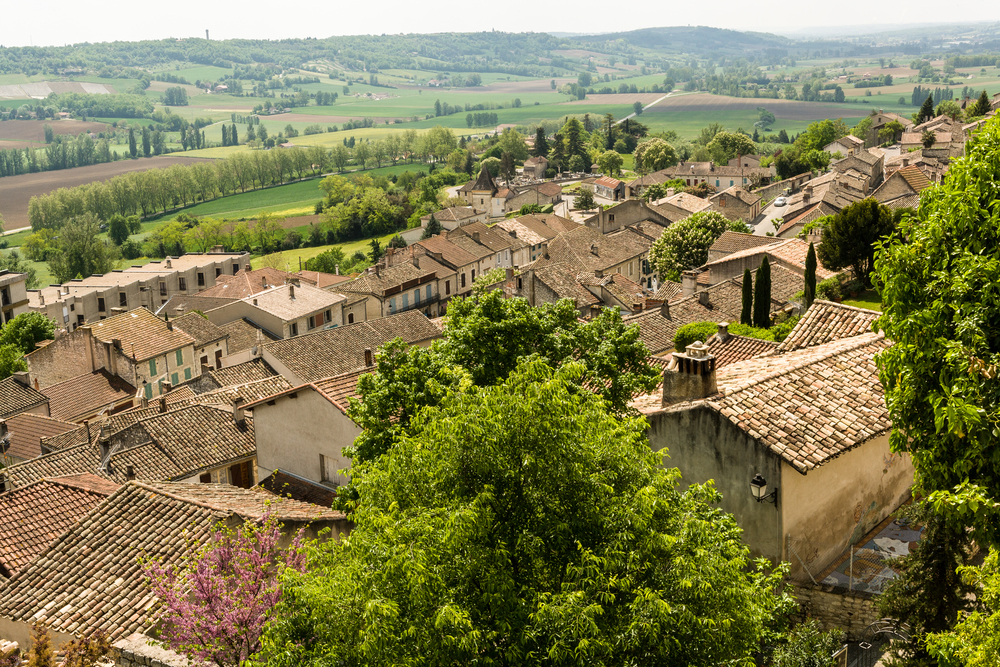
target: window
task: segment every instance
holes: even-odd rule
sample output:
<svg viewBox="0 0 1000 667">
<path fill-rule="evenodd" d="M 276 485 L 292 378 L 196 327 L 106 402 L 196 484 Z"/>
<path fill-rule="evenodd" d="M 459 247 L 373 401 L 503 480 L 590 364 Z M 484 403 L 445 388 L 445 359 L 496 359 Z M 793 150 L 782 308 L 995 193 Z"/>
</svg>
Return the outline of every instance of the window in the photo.
<svg viewBox="0 0 1000 667">
<path fill-rule="evenodd" d="M 201 483 L 206 483 L 204 484 L 212 483 L 212 476 L 210 472 L 200 474 L 199 481 Z"/>
<path fill-rule="evenodd" d="M 421 296 L 419 288 L 416 288 L 414 292 L 414 303 L 419 305 Z"/>
<path fill-rule="evenodd" d="M 349 313 L 348 316 L 348 324 L 353 324 L 354 322 L 354 315 L 353 313 Z"/>
<path fill-rule="evenodd" d="M 152 398 L 152 385 L 150 384 L 146 384 L 144 388 L 144 396 L 147 400 Z"/>
<path fill-rule="evenodd" d="M 180 291 L 186 291 L 186 279 L 183 277 L 178 277 L 178 286 Z"/>
<path fill-rule="evenodd" d="M 192 376 L 192 372 L 190 368 L 185 368 L 184 370 L 184 374 L 185 380 L 190 380 Z"/>
<path fill-rule="evenodd" d="M 290 332 L 291 336 L 297 336 L 298 334 L 298 330 L 297 323 L 291 323 L 290 328 Z"/>
<path fill-rule="evenodd" d="M 204 273 L 198 271 L 197 276 L 197 282 L 199 287 L 203 287 L 205 284 L 205 278 Z"/>
<path fill-rule="evenodd" d="M 725 197 L 720 197 L 719 201 L 720 207 L 725 207 L 726 205 L 726 201 Z"/>
<path fill-rule="evenodd" d="M 390 314 L 396 311 L 396 299 L 391 297 L 389 305 L 389 310 Z"/>
<path fill-rule="evenodd" d="M 179 378 L 178 373 L 173 373 L 171 376 L 171 382 L 172 386 L 175 386 L 179 384 Z"/>
<path fill-rule="evenodd" d="M 308 329 L 312 329 L 316 327 L 315 321 L 315 317 L 311 315 L 308 319 Z"/>
<path fill-rule="evenodd" d="M 633 274 L 633 264 L 631 261 L 628 266 L 629 272 L 629 276 L 632 276 Z"/>
<path fill-rule="evenodd" d="M 238 263 L 234 263 L 232 264 L 233 274 L 235 275 L 239 270 L 239 265 Z"/>
<path fill-rule="evenodd" d="M 466 274 L 462 273 L 464 274 L 461 274 L 461 286 L 463 289 L 466 285 Z"/>
<path fill-rule="evenodd" d="M 220 277 L 222 274 L 222 269 L 217 267 L 215 270 L 215 274 L 216 278 Z"/>
<path fill-rule="evenodd" d="M 734 181 L 732 180 L 730 180 L 730 186 L 733 186 L 734 185 Z"/>
<path fill-rule="evenodd" d="M 326 483 L 332 483 L 336 482 L 337 476 L 337 468 L 335 459 L 320 454 L 320 460 L 321 482 Z"/>
<path fill-rule="evenodd" d="M 330 310 L 326 310 L 325 313 L 325 321 L 327 322 L 331 322 L 332 320 L 332 311 Z"/>
<path fill-rule="evenodd" d="M 106 310 L 105 302 L 104 298 L 99 297 L 97 301 L 98 301 L 98 310 L 102 312 Z"/>
<path fill-rule="evenodd" d="M 405 310 L 409 305 L 409 299 L 408 301 L 409 294 L 405 292 L 402 296 L 402 308 Z"/>
<path fill-rule="evenodd" d="M 432 295 L 432 287 L 429 283 L 426 287 L 426 297 L 427 299 L 431 299 Z"/>
<path fill-rule="evenodd" d="M 149 359 L 149 371 L 151 376 L 156 376 L 157 370 L 156 359 Z"/>
<path fill-rule="evenodd" d="M 476 277 L 476 269 L 472 269 L 471 274 L 471 278 L 473 282 L 475 281 Z"/>
<path fill-rule="evenodd" d="M 204 369 L 208 367 L 209 365 L 209 358 L 207 355 L 203 355 L 200 359 L 200 367 Z"/>
<path fill-rule="evenodd" d="M 222 350 L 216 350 L 215 355 L 215 369 L 222 369 Z"/>
<path fill-rule="evenodd" d="M 183 350 L 177 350 L 176 353 L 176 363 L 179 367 L 180 366 L 184 364 L 183 355 Z"/>
<path fill-rule="evenodd" d="M 123 292 L 119 292 L 119 303 L 120 307 L 127 308 L 128 306 L 128 301 L 127 294 Z"/>
<path fill-rule="evenodd" d="M 450 295 L 450 280 L 446 280 L 445 283 L 445 289 L 446 295 Z"/>
<path fill-rule="evenodd" d="M 161 296 L 166 296 L 167 294 L 167 287 L 166 282 L 160 280 L 159 285 L 159 291 Z"/>
<path fill-rule="evenodd" d="M 518 291 L 523 289 L 523 285 L 522 278 L 518 276 L 517 283 L 517 287 Z"/>
<path fill-rule="evenodd" d="M 715 184 L 716 187 L 719 187 L 720 183 L 719 179 L 716 179 Z"/>
<path fill-rule="evenodd" d="M 614 223 L 615 221 L 615 214 L 609 214 L 608 217 L 608 219 L 610 223 Z"/>
</svg>

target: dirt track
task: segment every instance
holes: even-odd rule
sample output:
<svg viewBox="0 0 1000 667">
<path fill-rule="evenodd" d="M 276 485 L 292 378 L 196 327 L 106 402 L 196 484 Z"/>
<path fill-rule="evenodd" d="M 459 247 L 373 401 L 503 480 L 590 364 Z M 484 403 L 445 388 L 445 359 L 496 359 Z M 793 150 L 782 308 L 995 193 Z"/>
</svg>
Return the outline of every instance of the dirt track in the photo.
<svg viewBox="0 0 1000 667">
<path fill-rule="evenodd" d="M 145 159 L 127 160 L 65 170 L 51 171 L 0 178 L 0 214 L 3 218 L 5 228 L 14 229 L 28 226 L 28 205 L 32 196 L 44 194 L 63 187 L 69 188 L 95 181 L 102 181 L 124 173 L 167 167 L 177 164 L 190 164 L 212 160 L 204 158 L 161 156 Z"/>
</svg>

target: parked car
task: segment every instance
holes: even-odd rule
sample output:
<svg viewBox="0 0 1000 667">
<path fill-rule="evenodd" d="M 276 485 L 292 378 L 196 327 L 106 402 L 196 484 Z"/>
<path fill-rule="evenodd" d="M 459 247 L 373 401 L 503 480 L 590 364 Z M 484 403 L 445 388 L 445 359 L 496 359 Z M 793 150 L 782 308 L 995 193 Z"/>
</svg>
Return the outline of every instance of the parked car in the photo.
<svg viewBox="0 0 1000 667">
<path fill-rule="evenodd" d="M 785 206 L 787 203 L 787 199 L 784 197 L 777 197 L 774 202 L 774 206 L 777 207 Z"/>
</svg>

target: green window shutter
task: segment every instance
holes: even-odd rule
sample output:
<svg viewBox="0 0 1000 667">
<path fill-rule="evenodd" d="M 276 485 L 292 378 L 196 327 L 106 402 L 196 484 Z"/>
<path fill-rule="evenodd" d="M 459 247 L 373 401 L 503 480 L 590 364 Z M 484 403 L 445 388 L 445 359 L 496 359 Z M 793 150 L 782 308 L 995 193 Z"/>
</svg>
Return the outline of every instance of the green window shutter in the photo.
<svg viewBox="0 0 1000 667">
<path fill-rule="evenodd" d="M 191 369 L 189 368 L 185 368 L 184 371 L 185 380 L 190 380 L 192 376 Z"/>
<path fill-rule="evenodd" d="M 154 358 L 149 360 L 149 371 L 152 376 L 155 376 L 157 372 L 156 363 L 156 359 Z"/>
<path fill-rule="evenodd" d="M 174 387 L 175 386 L 179 383 L 179 377 L 177 373 L 173 373 L 171 377 L 171 383 Z"/>
<path fill-rule="evenodd" d="M 152 385 L 150 384 L 146 384 L 144 388 L 144 395 L 146 399 L 151 399 L 152 397 Z"/>
<path fill-rule="evenodd" d="M 177 350 L 176 353 L 176 362 L 178 366 L 183 365 L 184 361 L 183 360 L 183 351 L 181 350 Z"/>
</svg>

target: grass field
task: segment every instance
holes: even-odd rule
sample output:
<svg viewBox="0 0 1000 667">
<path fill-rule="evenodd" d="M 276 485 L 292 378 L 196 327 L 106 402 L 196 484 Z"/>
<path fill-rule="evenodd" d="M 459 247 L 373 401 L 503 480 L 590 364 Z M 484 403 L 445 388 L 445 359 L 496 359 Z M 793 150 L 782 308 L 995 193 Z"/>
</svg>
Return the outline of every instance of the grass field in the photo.
<svg viewBox="0 0 1000 667">
<path fill-rule="evenodd" d="M 266 265 L 273 266 L 276 261 L 279 267 L 285 266 L 287 271 L 298 271 L 300 259 L 303 266 L 307 260 L 317 256 L 335 247 L 341 247 L 347 257 L 359 250 L 366 253 L 370 250 L 370 238 L 341 244 L 303 248 L 275 253 L 264 258 L 259 256 L 251 259 L 252 268 L 256 269 Z M 383 247 L 397 233 L 394 232 L 378 238 Z"/>
<path fill-rule="evenodd" d="M 323 193 L 319 188 L 320 179 L 312 179 L 275 187 L 238 194 L 209 201 L 186 208 L 182 212 L 191 215 L 230 219 L 251 218 L 263 212 L 277 212 L 293 208 L 311 205 L 322 199 Z M 152 222 L 176 218 L 179 212 L 172 212 L 167 214 L 148 219 Z"/>
<path fill-rule="evenodd" d="M 44 286 L 55 283 L 55 278 L 49 268 L 47 263 L 30 261 L 25 258 L 23 252 L 16 248 L 11 248 L 0 250 L 0 254 L 6 256 L 16 250 L 29 267 L 35 270 L 37 281 L 39 286 Z"/>
<path fill-rule="evenodd" d="M 882 303 L 879 294 L 873 290 L 869 290 L 864 292 L 857 297 L 852 299 L 846 299 L 842 302 L 845 305 L 873 310 L 881 312 L 882 308 Z"/>
</svg>

